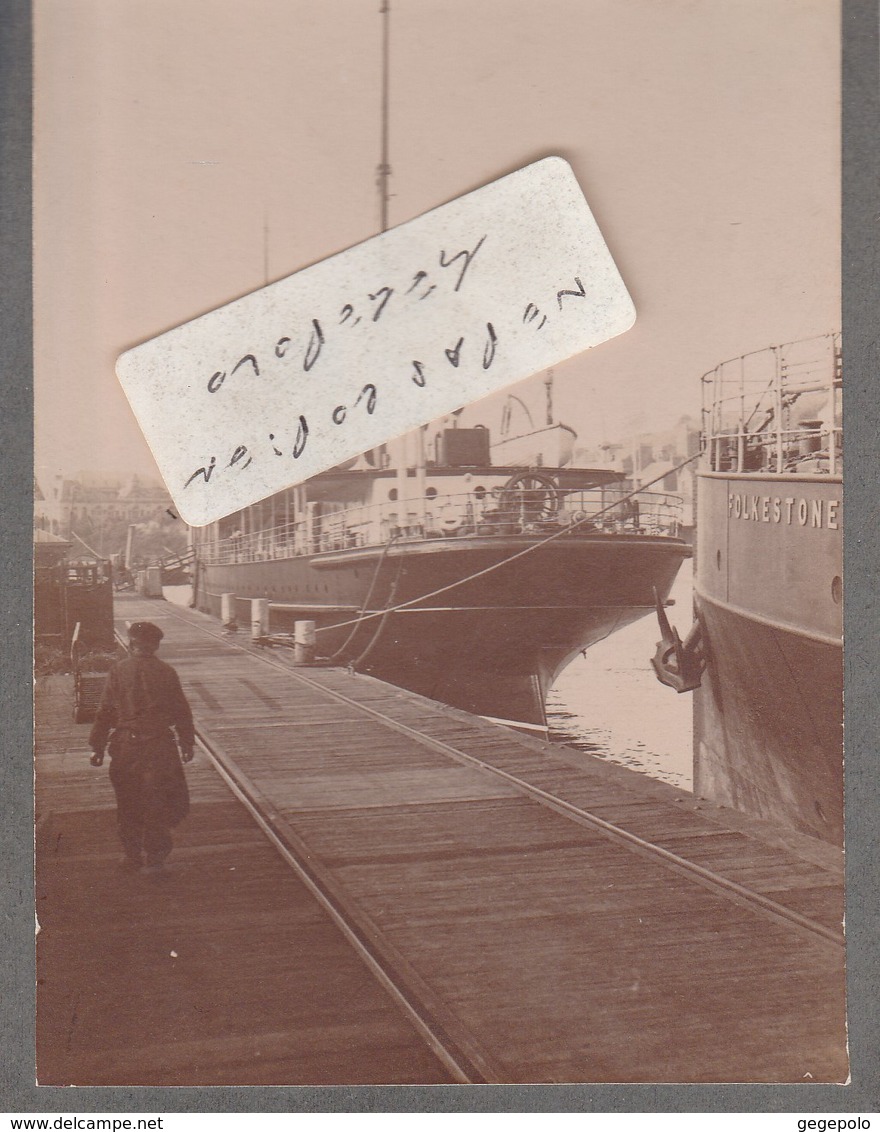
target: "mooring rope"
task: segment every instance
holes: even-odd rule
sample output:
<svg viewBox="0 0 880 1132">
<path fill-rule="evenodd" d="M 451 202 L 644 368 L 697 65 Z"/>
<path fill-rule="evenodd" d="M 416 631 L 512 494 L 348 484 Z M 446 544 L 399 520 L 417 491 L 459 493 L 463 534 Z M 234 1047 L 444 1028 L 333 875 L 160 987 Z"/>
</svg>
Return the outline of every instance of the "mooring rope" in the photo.
<svg viewBox="0 0 880 1132">
<path fill-rule="evenodd" d="M 331 661 L 335 660 L 342 655 L 356 635 L 371 598 L 382 567 L 392 544 L 399 536 L 395 534 L 389 538 L 377 563 L 370 585 L 352 629 L 344 643 L 327 659 Z M 393 600 L 393 595 L 396 588 L 396 578 L 388 601 Z M 369 647 L 372 648 L 372 641 Z"/>
<path fill-rule="evenodd" d="M 349 662 L 350 668 L 357 670 L 370 654 L 377 643 L 384 629 L 389 615 L 394 610 L 390 606 L 383 611 L 383 615 L 368 645 L 358 657 Z M 393 602 L 396 594 L 403 564 L 399 562 L 397 575 L 393 582 L 389 593 L 388 602 Z"/>
</svg>

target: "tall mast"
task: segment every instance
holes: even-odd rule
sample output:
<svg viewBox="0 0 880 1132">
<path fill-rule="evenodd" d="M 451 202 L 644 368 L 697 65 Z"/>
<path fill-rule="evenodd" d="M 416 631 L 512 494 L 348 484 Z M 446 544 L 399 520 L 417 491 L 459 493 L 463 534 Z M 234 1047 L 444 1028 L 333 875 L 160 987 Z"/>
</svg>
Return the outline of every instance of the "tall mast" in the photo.
<svg viewBox="0 0 880 1132">
<path fill-rule="evenodd" d="M 388 230 L 388 211 L 389 197 L 388 186 L 391 169 L 389 162 L 389 60 L 390 38 L 390 0 L 381 0 L 379 11 L 382 17 L 382 64 L 381 87 L 381 123 L 380 162 L 377 169 L 377 182 L 380 198 L 380 225 L 382 233 Z"/>
</svg>

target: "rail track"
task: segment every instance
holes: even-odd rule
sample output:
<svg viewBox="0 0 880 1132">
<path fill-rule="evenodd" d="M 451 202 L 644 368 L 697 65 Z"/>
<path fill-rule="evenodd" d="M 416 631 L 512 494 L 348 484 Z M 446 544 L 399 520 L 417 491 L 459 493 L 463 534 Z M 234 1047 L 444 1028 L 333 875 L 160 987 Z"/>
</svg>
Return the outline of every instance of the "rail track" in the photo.
<svg viewBox="0 0 880 1132">
<path fill-rule="evenodd" d="M 484 1083 L 498 1080 L 490 1059 L 477 1047 L 453 1034 L 443 1019 L 444 1011 L 413 971 L 401 972 L 399 957 L 389 954 L 367 920 L 359 919 L 345 898 L 345 892 L 325 873 L 238 766 L 202 728 L 196 726 L 197 741 L 235 795 L 247 807 L 260 827 L 316 897 L 455 1079 L 463 1083 Z M 466 751 L 445 740 L 426 734 L 378 709 L 312 679 L 306 670 L 267 652 L 229 639 L 229 635 L 200 624 L 198 629 L 319 693 L 323 698 L 340 702 L 421 746 L 427 747 L 457 762 L 500 779 L 524 795 L 576 823 L 597 831 L 626 850 L 641 856 L 739 906 L 838 950 L 845 946 L 843 934 L 725 876 L 673 852 L 633 832 Z M 193 623 L 168 605 L 167 614 L 188 625 Z"/>
</svg>

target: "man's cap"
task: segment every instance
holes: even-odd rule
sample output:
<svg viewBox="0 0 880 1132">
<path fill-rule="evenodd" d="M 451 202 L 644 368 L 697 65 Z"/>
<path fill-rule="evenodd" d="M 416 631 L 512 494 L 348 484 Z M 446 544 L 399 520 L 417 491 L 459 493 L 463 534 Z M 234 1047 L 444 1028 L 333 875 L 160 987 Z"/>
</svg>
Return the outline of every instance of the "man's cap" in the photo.
<svg viewBox="0 0 880 1132">
<path fill-rule="evenodd" d="M 134 643 L 141 643 L 151 645 L 158 645 L 164 635 L 161 629 L 153 623 L 147 622 L 133 622 L 128 629 L 129 640 Z"/>
</svg>

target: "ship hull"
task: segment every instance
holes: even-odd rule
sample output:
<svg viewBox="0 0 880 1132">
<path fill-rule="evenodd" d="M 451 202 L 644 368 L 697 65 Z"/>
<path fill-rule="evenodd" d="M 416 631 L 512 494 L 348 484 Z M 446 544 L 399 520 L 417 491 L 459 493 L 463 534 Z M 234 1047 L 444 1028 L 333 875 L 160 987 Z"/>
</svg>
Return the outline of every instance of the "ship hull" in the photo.
<svg viewBox="0 0 880 1132">
<path fill-rule="evenodd" d="M 843 843 L 843 807 L 840 482 L 826 477 L 727 475 L 716 473 L 700 477 L 698 492 L 698 536 L 695 605 L 702 628 L 706 668 L 701 687 L 695 694 L 694 737 L 694 784 L 698 795 L 835 843 Z"/>
<path fill-rule="evenodd" d="M 201 566 L 196 603 L 217 616 L 222 593 L 234 593 L 239 600 L 239 619 L 250 618 L 243 599 L 269 598 L 273 631 L 289 630 L 297 618 L 317 621 L 319 653 L 431 698 L 474 713 L 530 729 L 545 729 L 544 701 L 554 679 L 574 656 L 619 628 L 654 610 L 654 590 L 664 599 L 689 548 L 678 539 L 618 535 L 562 539 L 536 548 L 536 540 L 528 537 L 439 539 L 391 548 L 352 550 L 270 561 Z M 389 613 L 385 609 L 415 603 Z M 361 610 L 370 616 L 358 622 Z"/>
<path fill-rule="evenodd" d="M 191 571 L 187 568 L 180 568 L 176 569 L 163 569 L 161 576 L 161 584 L 164 586 L 177 586 L 186 585 L 191 583 Z"/>
</svg>

